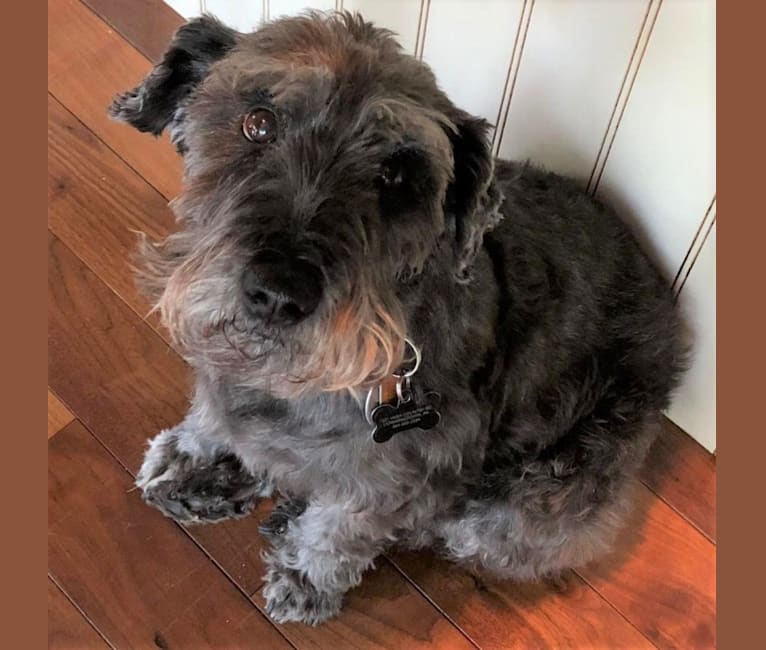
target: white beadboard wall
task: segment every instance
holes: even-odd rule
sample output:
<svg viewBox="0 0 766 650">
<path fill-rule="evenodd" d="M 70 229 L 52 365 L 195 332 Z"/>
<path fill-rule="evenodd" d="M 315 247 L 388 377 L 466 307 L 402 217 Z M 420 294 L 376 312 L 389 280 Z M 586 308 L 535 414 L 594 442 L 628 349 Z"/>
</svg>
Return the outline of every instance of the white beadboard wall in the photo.
<svg viewBox="0 0 766 650">
<path fill-rule="evenodd" d="M 695 340 L 692 366 L 667 415 L 711 451 L 716 448 L 715 337 L 715 221 L 715 0 L 313 0 L 167 0 L 185 18 L 209 11 L 239 30 L 250 30 L 267 20 L 309 9 L 359 11 L 368 19 L 397 33 L 404 48 L 433 67 L 440 84 L 459 106 L 495 124 L 494 151 L 503 158 L 527 159 L 578 179 L 586 189 L 616 205 L 671 279 Z"/>
</svg>

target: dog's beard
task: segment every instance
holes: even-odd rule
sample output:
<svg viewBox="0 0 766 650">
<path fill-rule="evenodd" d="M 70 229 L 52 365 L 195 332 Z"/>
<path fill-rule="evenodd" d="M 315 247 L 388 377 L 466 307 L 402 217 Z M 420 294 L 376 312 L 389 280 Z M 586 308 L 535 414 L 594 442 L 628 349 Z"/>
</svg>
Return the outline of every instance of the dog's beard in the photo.
<svg viewBox="0 0 766 650">
<path fill-rule="evenodd" d="M 141 262 L 138 272 L 140 286 L 151 299 L 176 348 L 192 365 L 213 368 L 239 382 L 267 390 L 284 398 L 316 391 L 349 391 L 357 396 L 398 369 L 404 354 L 406 327 L 400 304 L 394 293 L 378 285 L 372 273 L 363 269 L 354 274 L 354 282 L 336 298 L 330 298 L 307 320 L 287 328 L 277 328 L 267 322 L 253 321 L 243 309 L 236 271 L 244 262 L 235 244 L 225 238 L 209 238 L 206 246 L 198 238 L 182 230 L 157 244 L 142 235 L 139 250 Z"/>
<path fill-rule="evenodd" d="M 357 284 L 352 290 L 350 299 L 334 310 L 333 314 L 318 327 L 316 352 L 307 364 L 308 376 L 319 380 L 322 390 L 335 391 L 347 389 L 353 391 L 378 384 L 400 366 L 404 352 L 405 326 L 400 307 L 394 298 L 387 303 L 381 298 L 382 292 L 373 290 L 369 286 L 363 289 Z"/>
</svg>

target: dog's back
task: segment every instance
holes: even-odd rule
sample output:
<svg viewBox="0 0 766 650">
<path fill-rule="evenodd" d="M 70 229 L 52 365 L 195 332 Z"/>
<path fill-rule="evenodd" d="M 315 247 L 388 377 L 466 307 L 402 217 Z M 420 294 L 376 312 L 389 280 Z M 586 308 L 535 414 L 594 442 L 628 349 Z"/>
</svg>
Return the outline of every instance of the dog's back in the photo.
<svg viewBox="0 0 766 650">
<path fill-rule="evenodd" d="M 498 338 L 498 348 L 507 367 L 506 399 L 513 401 L 519 378 L 526 388 L 546 391 L 566 377 L 597 380 L 596 384 L 610 383 L 642 392 L 642 408 L 664 409 L 684 364 L 684 355 L 679 339 L 678 316 L 669 284 L 650 260 L 620 217 L 610 208 L 584 192 L 574 181 L 526 164 L 497 161 L 496 181 L 506 197 L 501 208 L 505 219 L 485 237 L 485 249 L 491 259 L 499 289 L 506 302 L 497 331 L 508 335 Z M 556 397 L 546 406 L 544 394 L 536 405 L 546 412 L 555 408 Z"/>
<path fill-rule="evenodd" d="M 459 518 L 472 526 L 446 526 L 442 533 L 454 557 L 473 560 L 480 556 L 484 565 L 516 577 L 534 577 L 583 563 L 608 547 L 627 502 L 631 479 L 655 437 L 661 409 L 665 409 L 685 364 L 679 322 L 670 287 L 614 212 L 582 191 L 573 181 L 528 165 L 498 161 L 495 174 L 505 197 L 501 224 L 485 236 L 484 248 L 491 261 L 500 302 L 495 348 L 491 361 L 474 378 L 475 387 L 491 414 L 489 440 L 481 476 Z"/>
</svg>

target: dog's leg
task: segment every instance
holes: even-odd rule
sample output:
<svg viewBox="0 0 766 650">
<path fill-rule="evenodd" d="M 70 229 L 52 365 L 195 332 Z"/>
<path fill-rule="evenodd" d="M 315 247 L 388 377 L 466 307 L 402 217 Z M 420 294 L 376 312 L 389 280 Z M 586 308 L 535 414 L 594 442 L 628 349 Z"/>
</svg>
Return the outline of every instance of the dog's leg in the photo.
<svg viewBox="0 0 766 650">
<path fill-rule="evenodd" d="M 163 431 L 151 441 L 135 483 L 142 491 L 144 500 L 158 509 L 167 516 L 184 523 L 200 523 L 217 521 L 222 519 L 242 517 L 250 512 L 258 498 L 271 495 L 272 487 L 266 477 L 255 477 L 244 468 L 237 457 L 224 447 L 211 442 L 201 434 L 193 413 L 175 428 Z"/>
<path fill-rule="evenodd" d="M 282 507 L 275 530 L 266 531 L 274 546 L 266 558 L 268 570 L 263 594 L 266 600 L 266 610 L 273 619 L 280 623 L 294 621 L 315 625 L 337 614 L 340 610 L 344 593 L 360 583 L 364 571 L 373 566 L 373 561 L 383 550 L 385 541 L 393 531 L 373 513 L 348 513 L 342 506 L 310 504 L 302 510 L 297 507 Z M 285 523 L 280 520 L 290 513 L 300 512 Z"/>
<path fill-rule="evenodd" d="M 632 418 L 627 400 L 621 409 L 611 400 L 598 403 L 590 416 L 581 417 L 567 435 L 569 445 L 562 456 L 536 456 L 519 463 L 513 456 L 491 463 L 492 470 L 483 478 L 485 486 L 492 486 L 494 491 L 485 490 L 481 498 L 467 499 L 461 509 L 452 508 L 437 520 L 436 532 L 444 551 L 453 560 L 470 565 L 479 565 L 500 577 L 518 580 L 532 580 L 556 578 L 566 570 L 578 568 L 608 552 L 632 508 L 637 472 L 659 430 L 660 422 L 657 414 Z"/>
</svg>

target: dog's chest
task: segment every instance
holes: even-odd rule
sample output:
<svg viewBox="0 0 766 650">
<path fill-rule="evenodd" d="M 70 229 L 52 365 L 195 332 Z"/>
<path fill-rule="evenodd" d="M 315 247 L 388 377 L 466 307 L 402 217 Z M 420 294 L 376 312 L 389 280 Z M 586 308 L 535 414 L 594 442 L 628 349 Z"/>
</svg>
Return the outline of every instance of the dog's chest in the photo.
<svg viewBox="0 0 766 650">
<path fill-rule="evenodd" d="M 349 396 L 331 395 L 292 400 L 275 398 L 261 391 L 239 390 L 226 394 L 226 411 L 234 446 L 251 470 L 266 470 L 283 493 L 325 495 L 329 498 L 351 500 L 357 503 L 400 501 L 420 480 L 425 467 L 411 441 L 402 437 L 378 444 L 372 440 L 372 427 L 364 417 L 363 407 Z"/>
</svg>

